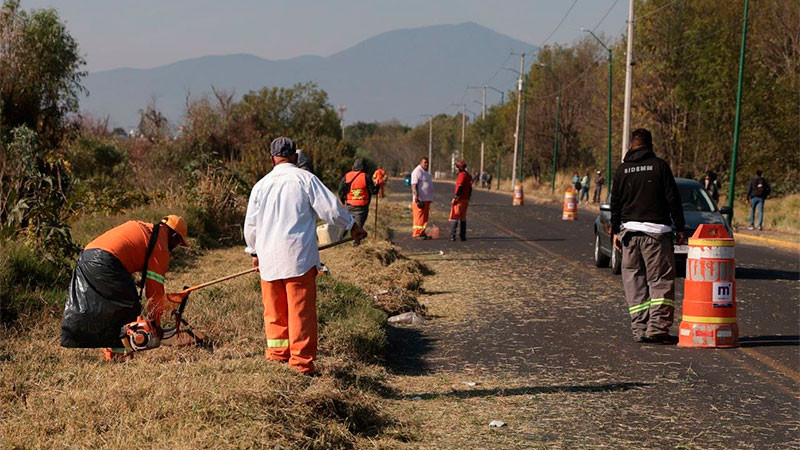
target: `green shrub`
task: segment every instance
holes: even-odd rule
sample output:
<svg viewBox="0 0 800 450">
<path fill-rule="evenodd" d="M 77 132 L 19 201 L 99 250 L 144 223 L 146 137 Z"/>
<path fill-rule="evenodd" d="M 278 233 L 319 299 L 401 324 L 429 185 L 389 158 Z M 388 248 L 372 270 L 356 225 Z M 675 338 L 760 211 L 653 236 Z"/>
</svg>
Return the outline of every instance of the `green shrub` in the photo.
<svg viewBox="0 0 800 450">
<path fill-rule="evenodd" d="M 19 314 L 36 312 L 46 307 L 54 308 L 63 306 L 65 292 L 69 282 L 71 265 L 69 261 L 61 260 L 56 263 L 46 260 L 40 252 L 18 242 L 7 242 L 0 247 L 0 323 L 9 323 L 15 320 Z"/>
</svg>

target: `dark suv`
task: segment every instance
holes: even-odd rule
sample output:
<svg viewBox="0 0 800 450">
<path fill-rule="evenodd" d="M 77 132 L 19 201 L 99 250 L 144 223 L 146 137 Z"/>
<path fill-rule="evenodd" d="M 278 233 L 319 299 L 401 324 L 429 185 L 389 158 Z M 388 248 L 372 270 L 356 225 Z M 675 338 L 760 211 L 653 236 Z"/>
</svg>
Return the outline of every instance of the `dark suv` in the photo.
<svg viewBox="0 0 800 450">
<path fill-rule="evenodd" d="M 729 207 L 725 206 L 718 210 L 714 203 L 702 187 L 700 183 L 694 180 L 679 178 L 675 178 L 679 190 L 684 212 L 686 238 L 689 238 L 700 224 L 724 224 L 732 237 L 733 232 L 722 215 L 730 213 Z M 600 212 L 595 222 L 594 229 L 595 238 L 594 249 L 594 260 L 597 267 L 606 267 L 610 265 L 614 274 L 619 274 L 621 270 L 621 253 L 613 247 L 611 232 L 611 220 L 610 195 L 606 203 L 600 204 Z M 688 249 L 687 242 L 677 242 L 677 236 L 674 241 L 674 246 L 676 261 L 676 267 L 680 268 L 684 266 Z"/>
</svg>

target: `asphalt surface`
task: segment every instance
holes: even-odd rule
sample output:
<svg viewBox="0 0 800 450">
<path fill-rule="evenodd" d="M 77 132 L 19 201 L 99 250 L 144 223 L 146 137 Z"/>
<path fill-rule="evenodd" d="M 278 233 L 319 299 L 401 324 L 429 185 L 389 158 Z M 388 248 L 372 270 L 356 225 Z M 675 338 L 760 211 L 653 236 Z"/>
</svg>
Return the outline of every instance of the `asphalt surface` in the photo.
<svg viewBox="0 0 800 450">
<path fill-rule="evenodd" d="M 794 447 L 800 445 L 800 277 L 800 253 L 736 243 L 737 304 L 741 347 L 737 349 L 693 349 L 633 343 L 620 278 L 607 269 L 593 266 L 593 226 L 596 212 L 580 210 L 576 222 L 562 222 L 560 205 L 528 205 L 513 207 L 510 195 L 476 189 L 469 207 L 468 242 L 451 242 L 446 239 L 446 223 L 441 223 L 443 237 L 439 240 L 417 241 L 410 239 L 410 227 L 397 229 L 395 241 L 406 253 L 436 254 L 439 250 L 458 255 L 511 255 L 515 260 L 515 271 L 532 274 L 518 289 L 523 302 L 504 308 L 501 302 L 470 330 L 443 330 L 437 326 L 418 327 L 413 334 L 405 330 L 390 330 L 389 366 L 396 372 L 410 375 L 457 371 L 464 367 L 500 368 L 524 376 L 539 373 L 544 367 L 607 372 L 621 380 L 655 386 L 641 401 L 663 414 L 685 414 L 692 419 L 684 427 L 690 432 L 714 434 L 707 446 Z M 448 209 L 452 183 L 437 183 L 435 209 L 442 212 Z M 394 198 L 411 197 L 400 181 L 393 180 L 391 185 Z M 683 294 L 683 277 L 676 280 L 676 313 L 680 313 Z M 678 386 L 672 387 L 665 381 L 667 372 L 675 374 Z M 549 301 L 543 303 L 525 295 L 547 296 Z M 572 289 L 559 289 L 555 279 Z M 535 357 L 523 351 L 534 348 Z M 677 335 L 678 319 L 671 332 Z"/>
</svg>

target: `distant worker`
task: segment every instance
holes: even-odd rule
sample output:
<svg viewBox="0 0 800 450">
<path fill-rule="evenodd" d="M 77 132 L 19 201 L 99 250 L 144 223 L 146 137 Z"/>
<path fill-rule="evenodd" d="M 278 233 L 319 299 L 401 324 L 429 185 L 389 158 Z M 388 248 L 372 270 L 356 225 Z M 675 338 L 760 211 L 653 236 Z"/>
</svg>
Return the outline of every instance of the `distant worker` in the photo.
<svg viewBox="0 0 800 450">
<path fill-rule="evenodd" d="M 593 198 L 593 203 L 598 203 L 601 201 L 602 191 L 603 185 L 605 184 L 605 180 L 602 175 L 600 170 L 596 170 L 595 186 Z"/>
<path fill-rule="evenodd" d="M 378 198 L 385 198 L 385 185 L 387 178 L 386 172 L 380 164 L 377 170 L 373 174 L 373 182 L 377 190 L 377 194 Z"/>
<path fill-rule="evenodd" d="M 430 206 L 434 198 L 434 188 L 432 180 L 428 171 L 429 165 L 428 158 L 422 157 L 418 166 L 412 172 L 410 181 L 412 190 L 412 198 L 413 230 L 412 237 L 416 239 L 429 239 L 430 237 L 426 234 L 426 230 L 429 218 Z"/>
<path fill-rule="evenodd" d="M 755 218 L 756 208 L 758 208 L 759 219 L 758 226 L 758 230 L 763 230 L 764 206 L 765 201 L 771 192 L 771 187 L 768 181 L 762 175 L 762 171 L 757 169 L 755 177 L 750 180 L 747 193 L 747 199 L 750 204 L 750 221 L 748 229 L 753 231 Z"/>
<path fill-rule="evenodd" d="M 492 174 L 489 172 L 487 172 L 486 175 L 487 189 L 490 190 L 491 190 L 491 185 L 493 178 Z"/>
<path fill-rule="evenodd" d="M 576 192 L 576 194 L 580 192 L 581 188 L 581 178 L 578 172 L 575 172 L 573 177 L 572 178 L 572 186 L 573 188 Z"/>
<path fill-rule="evenodd" d="M 365 163 L 363 159 L 357 158 L 354 163 L 351 171 L 346 174 L 340 182 L 339 191 L 339 196 L 349 212 L 362 228 L 366 222 L 368 215 L 371 196 L 376 193 L 376 189 L 370 177 L 368 177 L 365 171 Z"/>
<path fill-rule="evenodd" d="M 616 173 L 612 184 L 611 207 L 612 230 L 614 246 L 622 252 L 622 275 L 626 299 L 628 303 L 634 342 L 673 344 L 677 342 L 677 338 L 668 334 L 674 318 L 674 298 L 675 260 L 673 250 L 673 225 L 681 243 L 684 238 L 684 218 L 680 195 L 670 165 L 654 155 L 650 131 L 639 129 L 632 133 L 630 147 Z"/>
<path fill-rule="evenodd" d="M 589 201 L 590 179 L 589 172 L 586 172 L 585 176 L 582 178 L 581 183 L 580 197 L 579 201 L 586 203 L 590 202 Z"/>
<path fill-rule="evenodd" d="M 310 159 L 306 157 L 304 150 L 298 148 L 297 152 L 298 160 L 297 167 L 312 173 L 314 173 L 314 169 L 313 164 Z"/>
<path fill-rule="evenodd" d="M 717 205 L 719 200 L 719 192 L 721 185 L 717 178 L 717 174 L 710 170 L 704 174 L 700 181 L 703 188 L 706 192 L 711 198 L 715 205 Z"/>
<path fill-rule="evenodd" d="M 61 346 L 71 348 L 105 348 L 103 352 L 106 360 L 121 358 L 129 355 L 122 343 L 120 331 L 123 326 L 135 321 L 141 313 L 142 307 L 140 300 L 144 291 L 148 316 L 161 313 L 169 304 L 165 297 L 164 283 L 170 260 L 170 253 L 178 246 L 188 246 L 186 239 L 188 226 L 180 216 L 170 215 L 155 224 L 138 221 L 128 221 L 104 233 L 90 242 L 81 253 L 71 279 L 62 322 Z M 142 276 L 138 286 L 131 275 L 136 272 L 141 272 Z"/>
<path fill-rule="evenodd" d="M 271 142 L 270 154 L 273 170 L 256 183 L 250 194 L 244 225 L 245 250 L 253 257 L 253 266 L 259 269 L 267 347 L 265 354 L 268 360 L 283 362 L 304 374 L 311 375 L 315 372 L 314 362 L 317 358 L 318 330 L 316 310 L 316 280 L 319 257 L 316 234 L 317 218 L 348 230 L 356 242 L 366 237 L 366 233 L 340 204 L 335 195 L 312 173 L 298 168 L 295 143 L 289 138 L 280 136 Z"/>
<path fill-rule="evenodd" d="M 466 169 L 466 164 L 463 160 L 459 160 L 455 163 L 458 170 L 454 195 L 451 204 L 449 220 L 451 224 L 450 237 L 451 242 L 456 240 L 456 232 L 460 224 L 460 241 L 466 241 L 466 229 L 467 225 L 466 221 L 468 204 L 472 193 L 472 178 Z"/>
</svg>

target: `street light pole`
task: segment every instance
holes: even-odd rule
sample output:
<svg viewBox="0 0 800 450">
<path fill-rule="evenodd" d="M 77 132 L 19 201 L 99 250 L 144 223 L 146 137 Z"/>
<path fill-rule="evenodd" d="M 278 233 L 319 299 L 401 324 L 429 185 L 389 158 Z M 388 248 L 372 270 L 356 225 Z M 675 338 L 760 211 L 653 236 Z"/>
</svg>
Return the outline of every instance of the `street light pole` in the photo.
<svg viewBox="0 0 800 450">
<path fill-rule="evenodd" d="M 728 206 L 730 210 L 728 221 L 732 224 L 734 204 L 735 187 L 736 179 L 736 171 L 738 155 L 738 149 L 740 125 L 740 119 L 744 65 L 745 61 L 747 23 L 748 19 L 749 0 L 744 0 L 744 12 L 740 53 L 736 106 L 734 136 L 733 140 L 732 157 L 729 179 Z"/>
<path fill-rule="evenodd" d="M 552 173 L 551 188 L 551 193 L 554 194 L 556 176 L 557 172 L 558 152 L 559 147 L 558 144 L 560 110 L 562 91 L 562 80 L 556 74 L 550 66 L 542 64 L 536 64 L 536 67 L 544 68 L 558 81 L 557 108 L 555 122 L 554 145 Z"/>
<path fill-rule="evenodd" d="M 624 109 L 623 134 L 621 158 L 623 162 L 629 146 L 630 132 L 631 108 L 632 74 L 632 64 L 634 21 L 634 0 L 629 0 L 629 10 L 627 28 L 627 41 L 626 64 L 625 90 Z"/>
<path fill-rule="evenodd" d="M 608 191 L 610 193 L 612 180 L 611 171 L 611 150 L 612 146 L 611 142 L 612 136 L 612 99 L 613 77 L 613 53 L 611 48 L 610 48 L 604 43 L 590 30 L 586 29 L 581 29 L 585 32 L 591 34 L 604 49 L 607 50 L 608 56 L 608 65 L 609 69 L 608 78 L 608 86 L 607 137 L 607 151 L 606 176 Z"/>
<path fill-rule="evenodd" d="M 512 170 L 512 192 L 519 179 L 520 183 L 521 181 L 522 167 L 521 160 L 519 166 L 519 178 L 517 172 L 517 160 L 520 142 L 522 137 L 520 135 L 520 118 L 523 101 L 523 79 L 524 67 L 525 53 L 521 53 L 521 61 L 520 71 L 518 72 L 518 81 L 517 85 L 518 99 L 515 130 L 513 159 Z M 507 69 L 510 70 L 517 72 L 513 69 Z M 523 146 L 524 144 L 524 140 L 522 140 Z"/>
</svg>

